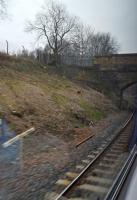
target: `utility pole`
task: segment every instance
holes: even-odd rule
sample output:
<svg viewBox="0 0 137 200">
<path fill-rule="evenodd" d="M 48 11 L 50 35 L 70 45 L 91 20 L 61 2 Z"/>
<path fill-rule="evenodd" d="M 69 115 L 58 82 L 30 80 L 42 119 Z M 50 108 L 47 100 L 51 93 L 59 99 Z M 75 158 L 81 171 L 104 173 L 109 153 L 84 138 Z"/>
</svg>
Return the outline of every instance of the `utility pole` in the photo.
<svg viewBox="0 0 137 200">
<path fill-rule="evenodd" d="M 9 53 L 9 44 L 7 40 L 6 40 L 7 52 L 7 56 Z"/>
<path fill-rule="evenodd" d="M 24 52 L 25 50 L 25 48 L 22 44 L 22 48 Z"/>
</svg>

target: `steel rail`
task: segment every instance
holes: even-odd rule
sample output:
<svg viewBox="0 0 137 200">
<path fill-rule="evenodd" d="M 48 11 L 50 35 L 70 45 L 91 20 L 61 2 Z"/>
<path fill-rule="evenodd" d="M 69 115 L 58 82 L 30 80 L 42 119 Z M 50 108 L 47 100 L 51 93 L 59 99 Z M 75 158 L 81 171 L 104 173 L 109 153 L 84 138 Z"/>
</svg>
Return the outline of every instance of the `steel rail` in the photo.
<svg viewBox="0 0 137 200">
<path fill-rule="evenodd" d="M 58 195 L 59 196 L 54 199 L 57 200 L 58 200 L 66 194 L 73 186 L 78 180 L 79 182 L 79 180 L 91 166 L 95 163 L 108 148 L 117 138 L 121 132 L 125 129 L 132 119 L 134 115 L 134 111 L 130 116 L 128 120 L 126 120 L 125 124 L 121 127 L 123 128 L 119 128 L 119 131 L 118 129 L 117 133 L 113 138 L 101 152 L 87 165 L 75 179 Z"/>
<path fill-rule="evenodd" d="M 112 186 L 106 196 L 104 200 L 116 200 L 125 182 L 127 177 L 134 162 L 137 156 L 137 146 L 135 145 L 132 150 L 128 158 L 125 163 L 120 172 L 116 178 Z"/>
</svg>

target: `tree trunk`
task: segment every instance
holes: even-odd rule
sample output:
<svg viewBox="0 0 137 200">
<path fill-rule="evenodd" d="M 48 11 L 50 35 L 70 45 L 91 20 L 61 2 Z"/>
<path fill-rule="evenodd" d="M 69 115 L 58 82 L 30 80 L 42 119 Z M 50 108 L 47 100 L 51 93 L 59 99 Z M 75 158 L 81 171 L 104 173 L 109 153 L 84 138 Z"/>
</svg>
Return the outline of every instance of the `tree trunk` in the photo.
<svg viewBox="0 0 137 200">
<path fill-rule="evenodd" d="M 57 68 L 58 62 L 58 51 L 56 49 L 54 52 L 54 63 Z"/>
</svg>

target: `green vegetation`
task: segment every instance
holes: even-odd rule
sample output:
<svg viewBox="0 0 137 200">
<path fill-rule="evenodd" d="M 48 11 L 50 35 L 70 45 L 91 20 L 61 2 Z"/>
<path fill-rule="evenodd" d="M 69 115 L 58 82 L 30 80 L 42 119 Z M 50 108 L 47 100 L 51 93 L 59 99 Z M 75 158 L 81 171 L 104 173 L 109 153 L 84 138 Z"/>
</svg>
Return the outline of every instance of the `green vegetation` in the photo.
<svg viewBox="0 0 137 200">
<path fill-rule="evenodd" d="M 15 104 L 15 103 L 14 99 L 10 99 L 5 95 L 1 95 L 0 98 L 0 106 L 3 107 L 9 107 L 7 108 L 14 106 Z"/>
<path fill-rule="evenodd" d="M 52 97 L 53 101 L 59 105 L 59 106 L 64 107 L 69 101 L 69 99 L 65 96 L 57 93 L 53 93 Z"/>
<path fill-rule="evenodd" d="M 80 72 L 79 72 L 75 78 L 77 79 L 75 80 L 88 80 L 88 76 L 86 72 L 84 71 Z"/>
<path fill-rule="evenodd" d="M 97 121 L 101 120 L 104 116 L 105 118 L 105 115 L 103 111 L 97 109 L 97 108 L 91 106 L 93 105 L 89 104 L 90 103 L 84 100 L 81 100 L 80 103 L 81 108 L 84 109 L 85 113 L 89 119 Z"/>
<path fill-rule="evenodd" d="M 10 90 L 14 93 L 16 94 L 19 90 L 21 90 L 24 84 L 24 82 L 23 81 L 19 81 L 11 79 L 8 78 L 5 82 L 5 86 L 6 84 Z"/>
</svg>

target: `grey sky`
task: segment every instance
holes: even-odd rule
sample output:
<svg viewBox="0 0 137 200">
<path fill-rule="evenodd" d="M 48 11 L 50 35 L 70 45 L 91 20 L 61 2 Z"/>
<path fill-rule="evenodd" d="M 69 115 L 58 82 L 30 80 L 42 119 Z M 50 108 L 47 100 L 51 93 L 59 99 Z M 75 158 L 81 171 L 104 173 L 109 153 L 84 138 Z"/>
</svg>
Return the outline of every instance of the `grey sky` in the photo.
<svg viewBox="0 0 137 200">
<path fill-rule="evenodd" d="M 83 22 L 90 25 L 97 31 L 111 32 L 111 33 L 119 42 L 121 46 L 121 52 L 124 53 L 133 52 L 137 52 L 137 19 L 136 8 L 137 10 L 137 0 L 61 0 L 66 6 L 71 14 L 75 15 L 80 17 Z M 34 19 L 36 13 L 40 10 L 42 3 L 43 5 L 44 0 L 8 0 L 9 4 L 9 8 L 8 8 L 10 15 L 8 20 L 1 22 L 0 29 L 0 50 L 5 48 L 5 40 L 7 39 L 10 44 L 10 49 L 11 51 L 15 50 L 20 49 L 22 45 L 29 49 L 34 49 L 38 44 L 35 43 L 35 36 L 24 32 L 25 21 L 28 19 Z"/>
</svg>

